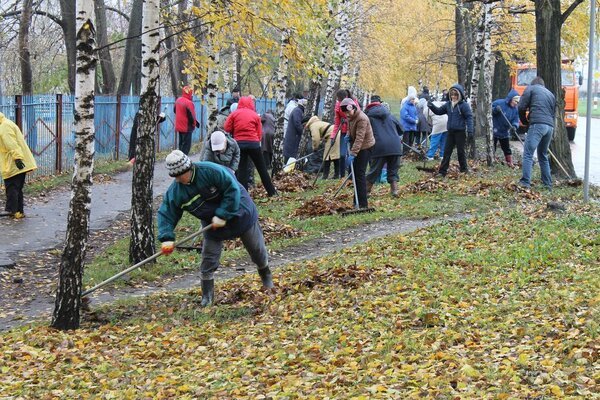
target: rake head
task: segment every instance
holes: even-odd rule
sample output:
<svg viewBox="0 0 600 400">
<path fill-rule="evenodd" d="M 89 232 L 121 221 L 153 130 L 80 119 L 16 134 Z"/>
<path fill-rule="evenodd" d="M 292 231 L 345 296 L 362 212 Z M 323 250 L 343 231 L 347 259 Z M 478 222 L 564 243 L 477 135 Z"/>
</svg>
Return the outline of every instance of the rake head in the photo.
<svg viewBox="0 0 600 400">
<path fill-rule="evenodd" d="M 341 213 L 342 217 L 348 216 L 351 215 L 365 213 L 371 213 L 376 211 L 374 208 L 370 207 L 366 208 L 362 208 L 346 211 L 345 211 Z"/>
</svg>

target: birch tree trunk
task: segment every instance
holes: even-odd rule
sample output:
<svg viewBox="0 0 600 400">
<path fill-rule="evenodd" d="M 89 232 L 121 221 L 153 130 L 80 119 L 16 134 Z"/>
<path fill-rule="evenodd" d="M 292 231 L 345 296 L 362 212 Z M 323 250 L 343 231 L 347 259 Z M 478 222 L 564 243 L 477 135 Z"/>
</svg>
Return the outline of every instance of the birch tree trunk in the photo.
<svg viewBox="0 0 600 400">
<path fill-rule="evenodd" d="M 335 103 L 335 94 L 336 88 L 339 88 L 342 73 L 344 60 L 348 60 L 349 56 L 349 49 L 347 41 L 348 33 L 348 21 L 347 8 L 348 0 L 340 0 L 338 5 L 336 19 L 336 27 L 334 41 L 333 53 L 329 68 L 326 91 L 325 92 L 323 118 L 324 121 L 333 122 L 333 115 Z M 333 1 L 328 4 L 330 15 L 335 15 Z"/>
<path fill-rule="evenodd" d="M 90 0 L 77 0 L 76 37 L 77 46 L 75 96 L 75 128 L 76 134 L 75 143 L 74 170 L 71 189 L 72 193 L 69 208 L 66 238 L 59 269 L 59 281 L 51 326 L 61 330 L 78 329 L 80 322 L 80 313 L 83 270 L 89 232 L 91 195 L 94 154 L 94 79 L 96 67 L 95 48 L 94 5 Z"/>
<path fill-rule="evenodd" d="M 489 107 L 491 96 L 491 80 L 492 76 L 489 76 L 491 60 L 491 34 L 493 3 L 484 3 L 481 7 L 481 16 L 477 28 L 475 47 L 475 51 L 473 59 L 473 69 L 470 87 L 470 96 L 472 109 L 477 111 L 474 117 L 474 133 L 473 137 L 467 139 L 468 154 L 469 158 L 473 159 L 477 158 L 476 138 L 481 137 L 488 132 L 484 129 L 491 117 Z M 484 87 L 480 88 L 482 77 Z M 480 93 L 483 98 L 479 99 Z M 480 108 L 479 106 L 480 101 L 482 103 Z M 489 85 L 484 84 L 489 81 Z"/>
<path fill-rule="evenodd" d="M 208 133 L 209 135 L 216 130 L 217 124 L 218 105 L 217 94 L 220 63 L 220 57 L 219 50 L 215 42 L 215 37 L 212 26 L 207 36 L 207 52 L 210 60 L 208 69 L 207 86 L 207 98 L 208 120 Z"/>
<path fill-rule="evenodd" d="M 288 74 L 289 61 L 286 49 L 288 47 L 290 39 L 290 34 L 289 30 L 284 30 L 281 38 L 279 63 L 277 72 L 276 113 L 276 128 L 273 147 L 272 178 L 283 168 L 283 143 L 284 131 L 283 133 L 284 119 L 285 102 L 288 80 L 287 72 Z"/>
<path fill-rule="evenodd" d="M 131 210 L 131 232 L 129 252 L 130 263 L 137 263 L 149 257 L 155 253 L 155 240 L 153 224 L 153 180 L 155 161 L 155 136 L 158 120 L 158 106 L 159 54 L 160 40 L 159 27 L 159 0 L 144 0 L 142 25 L 144 34 L 142 36 L 142 90 L 139 110 L 140 116 L 136 146 L 136 155 L 133 172 Z"/>
<path fill-rule="evenodd" d="M 318 113 L 319 102 L 318 98 L 321 90 L 321 85 L 323 78 L 322 72 L 318 72 L 315 77 L 312 78 L 309 87 L 309 98 L 307 102 L 307 106 L 305 112 L 305 116 L 317 115 Z M 323 71 L 326 67 L 327 54 L 329 53 L 330 48 L 328 45 L 324 45 L 322 49 L 317 67 L 319 71 Z"/>
</svg>

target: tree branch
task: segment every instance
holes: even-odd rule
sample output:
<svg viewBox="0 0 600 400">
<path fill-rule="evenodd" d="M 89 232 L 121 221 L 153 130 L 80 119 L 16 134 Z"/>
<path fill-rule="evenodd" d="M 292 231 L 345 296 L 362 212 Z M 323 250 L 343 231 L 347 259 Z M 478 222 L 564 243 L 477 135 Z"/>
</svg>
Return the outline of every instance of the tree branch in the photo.
<svg viewBox="0 0 600 400">
<path fill-rule="evenodd" d="M 578 5 L 582 3 L 585 0 L 575 0 L 563 13 L 561 16 L 561 27 L 565 22 L 566 20 Z M 592 2 L 592 6 L 595 6 L 595 1 Z"/>
<path fill-rule="evenodd" d="M 44 16 L 48 18 L 60 26 L 63 27 L 63 20 L 58 17 L 54 15 L 44 11 L 38 10 L 34 10 L 33 13 L 39 15 Z M 17 17 L 21 15 L 22 11 L 20 10 L 16 10 L 14 11 L 9 12 L 2 14 L 0 14 L 0 18 Z"/>
<path fill-rule="evenodd" d="M 129 22 L 130 20 L 129 16 L 127 14 L 120 10 L 116 8 L 109 6 L 105 6 L 105 9 L 108 10 L 112 11 L 116 13 L 122 17 Z"/>
</svg>

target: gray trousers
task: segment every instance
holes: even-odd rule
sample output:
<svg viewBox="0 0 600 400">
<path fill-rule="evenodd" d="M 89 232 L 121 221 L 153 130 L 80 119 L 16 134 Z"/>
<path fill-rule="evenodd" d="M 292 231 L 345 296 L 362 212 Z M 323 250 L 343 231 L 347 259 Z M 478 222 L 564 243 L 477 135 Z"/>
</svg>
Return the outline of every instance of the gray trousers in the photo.
<svg viewBox="0 0 600 400">
<path fill-rule="evenodd" d="M 240 238 L 245 248 L 252 260 L 257 266 L 258 270 L 263 269 L 268 267 L 268 255 L 262 231 L 258 221 L 254 225 L 240 236 Z M 224 241 L 211 239 L 205 235 L 203 240 L 201 270 L 201 280 L 208 280 L 214 279 L 214 272 L 218 269 Z"/>
</svg>

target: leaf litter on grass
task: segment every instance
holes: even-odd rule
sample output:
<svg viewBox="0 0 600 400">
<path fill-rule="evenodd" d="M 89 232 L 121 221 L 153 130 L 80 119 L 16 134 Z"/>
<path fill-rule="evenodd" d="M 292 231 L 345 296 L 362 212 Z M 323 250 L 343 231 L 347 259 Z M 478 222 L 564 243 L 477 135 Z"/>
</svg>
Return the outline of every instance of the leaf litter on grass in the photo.
<svg viewBox="0 0 600 400">
<path fill-rule="evenodd" d="M 199 310 L 200 290 L 164 294 L 105 309 L 104 323 L 85 323 L 82 330 L 66 333 L 40 328 L 27 328 L 0 335 L 0 365 L 6 366 L 0 378 L 2 394 L 33 398 L 114 396 L 122 398 L 363 398 L 367 399 L 414 398 L 598 398 L 600 379 L 598 309 L 598 274 L 592 268 L 600 263 L 599 220 L 597 208 L 589 206 L 562 214 L 544 213 L 533 219 L 516 209 L 503 213 L 492 213 L 465 221 L 435 225 L 406 236 L 389 237 L 346 249 L 335 255 L 308 262 L 290 264 L 275 273 L 276 291 L 262 292 L 256 273 L 218 284 L 215 293 L 219 306 Z M 514 228 L 531 225 L 527 231 Z"/>
</svg>

